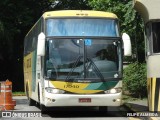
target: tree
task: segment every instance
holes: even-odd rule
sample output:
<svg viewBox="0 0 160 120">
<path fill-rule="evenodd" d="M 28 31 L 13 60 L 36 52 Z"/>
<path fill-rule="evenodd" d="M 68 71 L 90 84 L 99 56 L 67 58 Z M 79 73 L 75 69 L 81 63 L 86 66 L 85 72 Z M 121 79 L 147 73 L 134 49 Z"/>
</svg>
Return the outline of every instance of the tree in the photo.
<svg viewBox="0 0 160 120">
<path fill-rule="evenodd" d="M 13 81 L 13 85 L 16 83 L 16 87 L 17 88 L 13 87 L 13 90 L 23 90 L 23 43 L 24 37 L 34 23 L 36 22 L 43 12 L 44 9 L 48 8 L 52 2 L 53 1 L 43 0 L 40 2 L 35 1 L 37 0 L 30 0 L 20 1 L 16 0 L 12 1 L 6 0 L 2 0 L 4 1 L 0 1 L 0 28 L 0 76 L 0 80 L 4 80 L 9 79 Z M 14 82 L 14 81 L 18 81 L 18 82 Z"/>
<path fill-rule="evenodd" d="M 110 0 L 89 0 L 89 5 L 95 10 L 99 10 L 111 12 L 115 13 L 118 17 L 120 21 L 120 27 L 122 32 L 125 32 L 129 34 L 131 38 L 132 42 L 133 53 L 138 55 L 137 56 L 137 58 L 139 62 L 143 62 L 144 60 L 144 44 L 143 27 L 143 23 L 141 18 L 137 15 L 135 10 L 133 9 L 132 0 L 127 0 L 129 1 L 123 0 L 124 1 Z M 136 54 L 138 53 L 140 53 L 140 54 Z"/>
<path fill-rule="evenodd" d="M 23 90 L 23 46 L 24 38 L 27 33 L 34 24 L 40 17 L 45 11 L 53 10 L 66 9 L 87 9 L 88 7 L 86 3 L 88 1 L 84 0 L 39 0 L 41 1 L 33 0 L 1 0 L 0 3 L 0 32 L 0 80 L 4 80 L 9 79 L 13 81 L 13 90 L 15 91 Z"/>
<path fill-rule="evenodd" d="M 58 0 L 56 1 L 57 5 L 56 3 L 55 6 L 54 5 L 53 10 L 60 10 L 65 9 L 68 10 L 66 9 L 71 10 L 79 10 L 90 9 L 92 8 L 88 6 L 88 0 Z"/>
<path fill-rule="evenodd" d="M 141 64 L 136 62 L 132 64 L 131 64 L 127 67 L 124 69 L 124 76 L 123 80 L 124 88 L 123 86 L 124 90 L 130 91 L 128 92 L 133 95 L 135 97 L 144 98 L 142 97 L 147 97 L 147 77 L 146 64 Z"/>
</svg>

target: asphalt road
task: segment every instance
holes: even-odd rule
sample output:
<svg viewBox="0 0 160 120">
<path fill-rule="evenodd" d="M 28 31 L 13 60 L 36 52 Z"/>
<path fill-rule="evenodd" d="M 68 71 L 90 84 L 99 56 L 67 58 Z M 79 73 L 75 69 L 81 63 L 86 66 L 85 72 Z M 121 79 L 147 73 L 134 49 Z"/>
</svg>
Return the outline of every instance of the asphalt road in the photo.
<svg viewBox="0 0 160 120">
<path fill-rule="evenodd" d="M 16 102 L 15 110 L 7 112 L 9 113 L 4 112 L 0 114 L 4 117 L 2 117 L 1 120 L 54 120 L 76 120 L 117 120 L 115 119 L 122 120 L 127 120 L 130 118 L 125 117 L 127 113 L 128 110 L 123 106 L 119 107 L 108 107 L 108 112 L 103 113 L 99 112 L 97 107 L 75 107 L 59 108 L 61 109 L 56 108 L 56 110 L 47 112 L 47 114 L 41 114 L 41 112 L 39 108 L 35 106 L 28 106 L 28 101 L 26 97 L 27 96 L 17 96 L 12 98 L 17 101 Z"/>
</svg>

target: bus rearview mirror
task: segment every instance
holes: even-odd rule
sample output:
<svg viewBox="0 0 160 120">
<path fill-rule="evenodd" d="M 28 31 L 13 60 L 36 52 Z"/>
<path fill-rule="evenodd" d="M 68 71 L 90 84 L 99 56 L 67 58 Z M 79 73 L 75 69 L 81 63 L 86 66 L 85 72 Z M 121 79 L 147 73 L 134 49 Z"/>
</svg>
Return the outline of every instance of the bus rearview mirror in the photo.
<svg viewBox="0 0 160 120">
<path fill-rule="evenodd" d="M 131 56 L 132 55 L 131 42 L 129 35 L 125 33 L 123 33 L 122 37 L 124 49 L 124 56 Z"/>
<path fill-rule="evenodd" d="M 42 31 L 38 36 L 38 40 L 37 49 L 37 55 L 40 56 L 44 56 L 45 54 L 45 35 Z"/>
</svg>

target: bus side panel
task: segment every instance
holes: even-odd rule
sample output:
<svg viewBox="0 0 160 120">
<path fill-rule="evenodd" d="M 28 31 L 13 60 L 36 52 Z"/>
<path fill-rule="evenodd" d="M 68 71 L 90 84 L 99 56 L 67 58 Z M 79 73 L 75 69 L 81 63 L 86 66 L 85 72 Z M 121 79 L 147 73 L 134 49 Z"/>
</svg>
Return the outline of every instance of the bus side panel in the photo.
<svg viewBox="0 0 160 120">
<path fill-rule="evenodd" d="M 32 54 L 32 67 L 31 65 L 32 69 L 32 91 L 35 92 L 36 88 L 36 66 L 37 52 L 35 50 Z"/>
<path fill-rule="evenodd" d="M 33 52 L 24 57 L 24 79 L 25 87 L 28 87 L 28 92 L 30 98 L 31 96 L 33 91 L 34 92 L 36 88 L 36 52 Z M 25 92 L 27 92 L 26 90 L 25 88 Z"/>
</svg>

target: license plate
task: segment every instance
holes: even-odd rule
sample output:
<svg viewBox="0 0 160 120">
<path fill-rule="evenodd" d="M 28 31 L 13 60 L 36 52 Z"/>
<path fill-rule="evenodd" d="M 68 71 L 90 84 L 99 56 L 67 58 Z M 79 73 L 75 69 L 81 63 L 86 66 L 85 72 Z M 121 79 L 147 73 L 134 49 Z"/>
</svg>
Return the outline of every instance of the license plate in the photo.
<svg viewBox="0 0 160 120">
<path fill-rule="evenodd" d="M 79 98 L 79 103 L 91 103 L 91 98 Z"/>
</svg>

